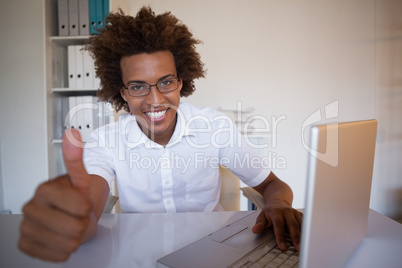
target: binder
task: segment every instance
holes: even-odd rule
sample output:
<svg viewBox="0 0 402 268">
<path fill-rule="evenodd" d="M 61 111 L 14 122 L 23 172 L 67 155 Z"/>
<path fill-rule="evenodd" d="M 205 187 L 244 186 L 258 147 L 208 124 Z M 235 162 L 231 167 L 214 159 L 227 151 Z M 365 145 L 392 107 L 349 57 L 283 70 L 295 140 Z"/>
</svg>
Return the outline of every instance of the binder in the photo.
<svg viewBox="0 0 402 268">
<path fill-rule="evenodd" d="M 81 135 L 83 135 L 84 116 L 83 101 L 83 96 L 76 96 L 75 99 L 75 110 L 74 108 L 75 113 L 73 115 L 73 122 L 75 122 L 75 128 L 79 130 Z"/>
<path fill-rule="evenodd" d="M 64 109 L 66 108 L 64 103 L 66 99 L 66 97 L 58 96 L 53 98 L 52 108 L 53 108 L 52 122 L 53 122 L 52 136 L 56 139 L 61 139 L 65 129 L 65 115 L 67 114 Z"/>
<path fill-rule="evenodd" d="M 93 84 L 93 88 L 98 89 L 100 88 L 100 79 L 96 74 L 95 70 L 94 69 Z"/>
<path fill-rule="evenodd" d="M 98 32 L 94 29 L 97 27 L 97 16 L 96 10 L 97 12 L 96 5 L 98 0 L 89 0 L 89 12 L 90 30 L 90 34 L 95 34 Z"/>
<path fill-rule="evenodd" d="M 103 27 L 107 26 L 106 25 L 106 19 L 109 14 L 110 10 L 110 6 L 109 1 L 111 0 L 102 0 L 103 4 L 103 17 L 102 15 L 103 19 L 102 18 L 103 22 Z"/>
<path fill-rule="evenodd" d="M 76 67 L 75 60 L 75 47 L 72 45 L 71 45 L 67 47 L 68 69 L 68 87 L 72 89 L 75 89 L 76 87 L 76 74 L 75 65 Z"/>
<path fill-rule="evenodd" d="M 91 133 L 94 129 L 94 109 L 95 111 L 93 101 L 94 97 L 90 96 L 83 96 L 83 102 L 84 106 L 83 113 L 83 125 L 82 132 L 83 140 L 84 142 L 88 141 L 89 138 Z"/>
<path fill-rule="evenodd" d="M 69 108 L 70 110 L 69 103 L 69 97 L 62 97 L 61 100 L 61 114 L 63 122 L 63 126 L 64 130 L 71 127 L 69 117 Z M 61 132 L 60 135 L 55 136 L 61 138 L 64 131 Z"/>
<path fill-rule="evenodd" d="M 79 34 L 79 23 L 78 0 L 68 0 L 68 8 L 69 28 L 69 35 L 72 36 L 78 36 Z"/>
<path fill-rule="evenodd" d="M 78 0 L 78 4 L 79 22 L 79 35 L 89 35 L 90 30 L 88 29 L 90 28 L 89 23 L 89 0 Z"/>
<path fill-rule="evenodd" d="M 54 87 L 58 87 L 62 88 L 64 87 L 68 87 L 68 68 L 66 63 L 67 55 L 67 50 L 66 48 L 62 46 L 55 45 L 51 47 L 52 51 L 52 83 Z"/>
<path fill-rule="evenodd" d="M 90 89 L 94 88 L 94 63 L 93 59 L 88 51 L 84 51 L 83 54 L 83 87 L 86 89 Z"/>
<path fill-rule="evenodd" d="M 76 108 L 76 96 L 69 96 L 68 99 L 69 103 L 68 120 L 68 124 L 69 128 L 73 128 L 78 129 L 77 123 Z"/>
<path fill-rule="evenodd" d="M 83 46 L 81 45 L 76 45 L 74 46 L 75 52 L 75 71 L 76 75 L 75 88 L 82 89 L 84 88 L 84 68 L 83 63 L 84 65 L 83 52 L 81 50 Z"/>
<path fill-rule="evenodd" d="M 59 36 L 68 36 L 69 34 L 69 30 L 68 11 L 68 0 L 58 0 L 57 4 L 59 5 L 57 6 L 58 12 L 58 30 Z"/>
<path fill-rule="evenodd" d="M 102 102 L 99 102 L 96 96 L 92 100 L 95 108 L 92 112 L 93 118 L 93 128 L 94 130 L 99 128 L 99 127 L 103 125 L 99 123 L 101 122 L 100 121 L 102 112 Z"/>
<path fill-rule="evenodd" d="M 103 8 L 103 0 L 97 0 L 96 3 L 96 15 L 97 23 L 96 28 L 98 28 L 99 29 L 104 27 L 104 21 L 103 17 L 104 13 Z"/>
</svg>

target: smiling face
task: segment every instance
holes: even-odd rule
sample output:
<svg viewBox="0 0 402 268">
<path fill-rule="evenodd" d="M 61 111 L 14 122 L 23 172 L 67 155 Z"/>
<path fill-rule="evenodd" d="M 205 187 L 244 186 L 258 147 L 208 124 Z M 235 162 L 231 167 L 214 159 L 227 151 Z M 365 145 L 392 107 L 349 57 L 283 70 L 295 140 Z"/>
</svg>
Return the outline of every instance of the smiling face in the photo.
<svg viewBox="0 0 402 268">
<path fill-rule="evenodd" d="M 130 111 L 136 118 L 140 128 L 151 140 L 162 145 L 166 145 L 173 134 L 176 123 L 176 112 L 180 102 L 180 91 L 182 87 L 182 82 L 180 79 L 178 88 L 173 91 L 165 93 L 160 93 L 156 87 L 152 86 L 148 95 L 140 97 L 133 97 L 129 95 L 128 90 L 122 87 L 121 91 L 121 95 L 128 104 Z M 173 78 L 177 77 L 176 68 L 173 55 L 168 51 L 161 51 L 148 54 L 144 53 L 122 58 L 120 63 L 123 83 L 126 85 L 133 82 L 144 82 L 153 85 L 164 78 Z"/>
</svg>

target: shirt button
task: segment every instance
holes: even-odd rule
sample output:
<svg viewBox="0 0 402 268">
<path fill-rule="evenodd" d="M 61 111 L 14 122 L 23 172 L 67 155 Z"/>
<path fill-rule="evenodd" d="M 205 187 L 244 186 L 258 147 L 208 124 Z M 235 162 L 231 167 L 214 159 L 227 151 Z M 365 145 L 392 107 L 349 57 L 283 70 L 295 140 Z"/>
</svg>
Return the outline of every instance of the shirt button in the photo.
<svg viewBox="0 0 402 268">
<path fill-rule="evenodd" d="M 169 200 L 168 199 L 166 203 L 169 204 L 172 202 Z"/>
<path fill-rule="evenodd" d="M 168 181 L 166 181 L 165 184 L 167 185 L 171 182 Z"/>
</svg>

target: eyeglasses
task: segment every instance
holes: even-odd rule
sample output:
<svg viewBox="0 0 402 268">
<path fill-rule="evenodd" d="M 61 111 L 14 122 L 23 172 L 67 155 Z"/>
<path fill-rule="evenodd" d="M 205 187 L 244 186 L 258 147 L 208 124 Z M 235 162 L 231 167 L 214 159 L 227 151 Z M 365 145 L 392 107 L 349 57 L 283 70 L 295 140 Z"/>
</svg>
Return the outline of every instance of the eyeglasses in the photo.
<svg viewBox="0 0 402 268">
<path fill-rule="evenodd" d="M 158 83 L 152 85 L 144 82 L 135 82 L 137 81 L 129 82 L 126 87 L 123 83 L 124 88 L 128 90 L 129 95 L 133 97 L 140 97 L 148 95 L 152 86 L 156 86 L 156 87 L 160 93 L 165 93 L 170 92 L 175 90 L 179 87 L 179 83 L 180 79 L 175 77 L 166 77 L 168 78 L 163 78 L 157 82 Z"/>
</svg>

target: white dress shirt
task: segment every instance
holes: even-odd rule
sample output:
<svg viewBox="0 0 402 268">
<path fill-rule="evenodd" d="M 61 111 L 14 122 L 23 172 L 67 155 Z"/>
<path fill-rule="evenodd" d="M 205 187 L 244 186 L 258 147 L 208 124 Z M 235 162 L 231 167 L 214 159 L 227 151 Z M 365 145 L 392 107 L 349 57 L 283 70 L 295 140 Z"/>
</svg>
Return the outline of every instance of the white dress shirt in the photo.
<svg viewBox="0 0 402 268">
<path fill-rule="evenodd" d="M 92 132 L 91 138 L 86 144 L 84 151 L 84 164 L 89 174 L 96 174 L 106 179 L 110 186 L 116 178 L 122 212 L 168 212 L 209 211 L 220 210 L 219 199 L 221 184 L 219 173 L 219 164 L 226 166 L 246 184 L 252 187 L 257 186 L 269 175 L 270 171 L 262 161 L 257 152 L 238 131 L 230 117 L 222 113 L 209 108 L 200 108 L 181 101 L 177 113 L 177 123 L 173 134 L 168 144 L 164 147 L 150 140 L 140 129 L 134 115 L 121 115 L 118 121 L 102 127 Z"/>
</svg>

